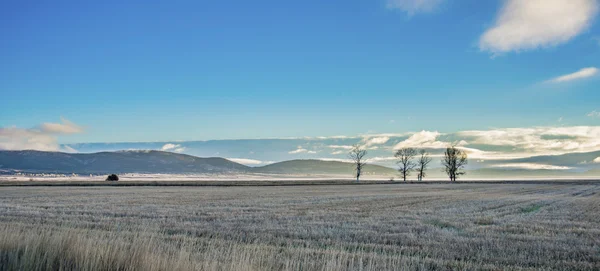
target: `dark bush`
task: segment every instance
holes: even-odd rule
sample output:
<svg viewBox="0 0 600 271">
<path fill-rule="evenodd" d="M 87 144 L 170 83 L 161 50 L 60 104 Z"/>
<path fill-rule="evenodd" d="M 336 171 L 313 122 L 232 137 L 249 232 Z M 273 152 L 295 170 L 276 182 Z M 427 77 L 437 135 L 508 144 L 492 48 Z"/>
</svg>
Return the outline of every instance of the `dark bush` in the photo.
<svg viewBox="0 0 600 271">
<path fill-rule="evenodd" d="M 116 174 L 113 174 L 109 175 L 106 179 L 106 181 L 118 181 L 119 179 L 119 178 Z"/>
</svg>

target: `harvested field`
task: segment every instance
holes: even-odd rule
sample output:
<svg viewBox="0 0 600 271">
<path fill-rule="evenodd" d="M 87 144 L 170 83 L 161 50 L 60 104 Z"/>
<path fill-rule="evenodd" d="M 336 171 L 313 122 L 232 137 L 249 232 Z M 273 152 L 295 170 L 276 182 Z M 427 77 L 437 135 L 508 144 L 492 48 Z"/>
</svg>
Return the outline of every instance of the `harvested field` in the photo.
<svg viewBox="0 0 600 271">
<path fill-rule="evenodd" d="M 566 183 L 538 184 L 461 183 L 457 184 L 409 184 L 268 186 L 204 187 L 0 187 L 0 270 L 328 270 L 556 270 L 600 270 L 600 185 L 593 183 L 574 185 Z"/>
</svg>

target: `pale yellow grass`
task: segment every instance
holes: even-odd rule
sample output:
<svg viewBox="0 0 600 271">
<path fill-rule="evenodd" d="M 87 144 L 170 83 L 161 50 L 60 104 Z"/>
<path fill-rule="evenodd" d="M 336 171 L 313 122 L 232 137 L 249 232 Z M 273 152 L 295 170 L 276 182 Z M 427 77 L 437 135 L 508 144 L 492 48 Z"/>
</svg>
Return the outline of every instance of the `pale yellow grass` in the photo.
<svg viewBox="0 0 600 271">
<path fill-rule="evenodd" d="M 0 187 L 0 270 L 476 270 L 600 270 L 600 185 L 500 184 L 415 184 L 408 185 L 245 187 Z"/>
</svg>

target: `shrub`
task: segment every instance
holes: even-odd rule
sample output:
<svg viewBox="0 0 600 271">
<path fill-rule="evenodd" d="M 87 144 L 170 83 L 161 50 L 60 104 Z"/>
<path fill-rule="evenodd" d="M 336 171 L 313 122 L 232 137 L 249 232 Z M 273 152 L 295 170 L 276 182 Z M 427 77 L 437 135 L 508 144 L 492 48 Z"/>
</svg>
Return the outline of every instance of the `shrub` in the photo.
<svg viewBox="0 0 600 271">
<path fill-rule="evenodd" d="M 119 179 L 119 177 L 115 174 L 110 174 L 106 179 L 106 181 L 118 181 Z"/>
</svg>

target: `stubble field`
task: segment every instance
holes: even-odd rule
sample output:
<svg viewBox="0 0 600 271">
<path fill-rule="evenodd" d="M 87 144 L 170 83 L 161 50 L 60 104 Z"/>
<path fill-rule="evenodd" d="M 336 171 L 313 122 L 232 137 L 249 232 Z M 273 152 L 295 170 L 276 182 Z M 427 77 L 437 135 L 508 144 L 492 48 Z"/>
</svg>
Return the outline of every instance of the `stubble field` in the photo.
<svg viewBox="0 0 600 271">
<path fill-rule="evenodd" d="M 341 185 L 237 187 L 0 187 L 0 270 L 507 270 L 600 270 L 600 184 L 378 184 L 374 185 Z"/>
</svg>

